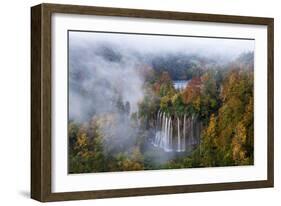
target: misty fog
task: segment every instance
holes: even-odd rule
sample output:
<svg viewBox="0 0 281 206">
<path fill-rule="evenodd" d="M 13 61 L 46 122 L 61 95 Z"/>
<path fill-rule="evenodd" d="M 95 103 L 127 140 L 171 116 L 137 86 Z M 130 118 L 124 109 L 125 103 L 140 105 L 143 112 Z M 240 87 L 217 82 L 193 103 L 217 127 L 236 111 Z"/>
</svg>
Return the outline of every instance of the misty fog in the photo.
<svg viewBox="0 0 281 206">
<path fill-rule="evenodd" d="M 170 55 L 196 55 L 206 57 L 215 60 L 223 59 L 226 63 L 236 58 L 242 53 L 254 50 L 254 40 L 245 40 L 214 38 L 164 36 L 109 33 L 81 32 L 69 31 L 69 120 L 84 121 L 90 118 L 95 114 L 99 114 L 109 112 L 116 112 L 116 106 L 115 102 L 119 99 L 130 103 L 130 113 L 137 112 L 137 104 L 142 100 L 143 96 L 142 87 L 145 80 L 137 69 L 149 64 L 156 58 L 160 57 L 164 58 Z"/>
<path fill-rule="evenodd" d="M 210 136 L 209 125 L 218 124 L 217 127 L 224 124 L 216 123 L 217 119 L 228 124 L 229 119 L 233 120 L 232 114 L 236 114 L 237 118 L 232 133 L 221 128 L 222 138 L 227 134 L 234 134 L 238 128 L 247 128 L 247 133 L 250 141 L 252 137 L 251 116 L 252 91 L 254 66 L 254 53 L 255 39 L 240 39 L 136 34 L 76 31 L 68 31 L 68 125 L 69 173 L 92 172 L 124 171 L 191 167 L 227 165 L 237 164 L 237 154 L 248 154 L 241 159 L 241 164 L 250 164 L 253 159 L 251 145 L 246 147 L 239 145 L 240 138 L 234 142 L 232 136 L 226 136 L 226 142 L 231 142 L 227 147 L 231 150 L 221 150 L 218 154 L 229 155 L 233 151 L 241 151 L 232 155 L 230 159 L 208 162 L 213 153 L 209 155 L 209 147 L 214 148 L 212 141 L 206 142 Z M 204 157 L 200 157 L 202 147 L 205 152 Z M 247 124 L 242 118 L 248 115 Z"/>
</svg>

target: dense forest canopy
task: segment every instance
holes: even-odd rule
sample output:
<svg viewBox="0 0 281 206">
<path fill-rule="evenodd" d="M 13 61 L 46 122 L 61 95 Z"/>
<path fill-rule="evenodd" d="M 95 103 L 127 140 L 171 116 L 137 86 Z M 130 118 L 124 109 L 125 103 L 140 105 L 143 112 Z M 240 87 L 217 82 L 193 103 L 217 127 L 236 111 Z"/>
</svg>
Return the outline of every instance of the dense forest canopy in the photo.
<svg viewBox="0 0 281 206">
<path fill-rule="evenodd" d="M 81 35 L 74 32 L 70 34 L 69 49 L 69 120 L 68 127 L 69 149 L 69 173 L 120 171 L 159 169 L 170 169 L 200 167 L 247 165 L 253 164 L 254 127 L 253 122 L 253 93 L 254 57 L 252 40 L 234 40 L 224 39 L 163 37 L 135 35 L 93 33 Z"/>
</svg>

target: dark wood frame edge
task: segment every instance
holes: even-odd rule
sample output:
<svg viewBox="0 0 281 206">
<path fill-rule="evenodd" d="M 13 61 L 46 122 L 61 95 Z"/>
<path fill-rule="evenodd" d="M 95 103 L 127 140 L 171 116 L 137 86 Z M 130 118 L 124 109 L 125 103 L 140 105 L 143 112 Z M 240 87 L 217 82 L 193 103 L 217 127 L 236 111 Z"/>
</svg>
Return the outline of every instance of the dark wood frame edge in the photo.
<svg viewBox="0 0 281 206">
<path fill-rule="evenodd" d="M 129 9 L 70 5 L 52 4 L 41 4 L 31 8 L 31 198 L 35 199 L 42 202 L 102 198 L 147 195 L 154 195 L 178 193 L 199 192 L 227 190 L 259 188 L 273 187 L 274 183 L 274 102 L 274 85 L 273 81 L 274 73 L 273 69 L 274 55 L 274 19 L 272 18 L 220 15 L 212 14 L 188 13 L 180 12 Z M 267 180 L 259 181 L 237 182 L 208 184 L 158 187 L 92 191 L 52 193 L 51 188 L 51 17 L 52 13 L 68 13 L 86 15 L 97 15 L 148 18 L 213 22 L 264 25 L 268 26 L 268 166 L 267 170 L 268 174 Z"/>
</svg>

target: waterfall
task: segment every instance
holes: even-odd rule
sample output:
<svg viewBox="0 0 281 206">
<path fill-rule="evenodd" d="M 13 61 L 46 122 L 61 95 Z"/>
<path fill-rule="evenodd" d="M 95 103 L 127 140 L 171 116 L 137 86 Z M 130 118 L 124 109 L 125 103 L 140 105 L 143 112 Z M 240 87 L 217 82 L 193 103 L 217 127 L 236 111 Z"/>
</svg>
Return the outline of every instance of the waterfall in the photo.
<svg viewBox="0 0 281 206">
<path fill-rule="evenodd" d="M 185 149 L 186 143 L 186 114 L 184 114 L 183 129 L 183 142 L 181 150 L 184 151 L 185 151 L 186 147 Z"/>
<path fill-rule="evenodd" d="M 186 151 L 187 147 L 195 145 L 199 142 L 200 136 L 200 132 L 201 127 L 197 117 L 193 115 L 189 117 L 186 113 L 182 116 L 178 116 L 170 115 L 166 113 L 159 110 L 156 116 L 155 135 L 152 144 L 156 147 L 162 148 L 164 151 L 169 152 L 174 151 L 178 152 L 182 152 Z"/>
<path fill-rule="evenodd" d="M 177 151 L 180 152 L 181 151 L 180 146 L 181 148 L 181 144 L 180 129 L 180 121 L 178 116 L 177 121 L 177 131 L 178 135 L 177 133 L 178 137 L 177 135 L 178 140 L 178 144 Z"/>
<path fill-rule="evenodd" d="M 166 147 L 169 151 L 170 149 L 170 133 L 171 125 L 170 127 L 171 119 L 172 118 L 168 117 L 167 132 L 167 143 Z"/>
<path fill-rule="evenodd" d="M 173 130 L 172 123 L 172 119 L 170 116 L 170 127 L 169 125 L 170 129 L 169 138 L 170 139 L 169 143 L 170 147 L 169 150 L 172 151 L 173 149 L 173 144 L 172 140 Z"/>
</svg>

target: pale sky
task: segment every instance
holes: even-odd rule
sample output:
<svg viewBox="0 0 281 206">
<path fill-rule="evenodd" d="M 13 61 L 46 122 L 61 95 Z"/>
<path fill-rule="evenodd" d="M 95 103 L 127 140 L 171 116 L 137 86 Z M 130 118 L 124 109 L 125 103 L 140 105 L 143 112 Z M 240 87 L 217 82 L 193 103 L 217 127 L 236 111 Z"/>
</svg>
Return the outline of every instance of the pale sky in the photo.
<svg viewBox="0 0 281 206">
<path fill-rule="evenodd" d="M 71 46 L 84 46 L 94 45 L 99 42 L 109 43 L 115 45 L 124 49 L 131 49 L 138 52 L 143 53 L 155 54 L 163 52 L 180 52 L 204 55 L 205 56 L 216 55 L 236 58 L 240 54 L 244 52 L 254 51 L 255 40 L 235 39 L 213 38 L 196 37 L 178 36 L 147 35 L 131 34 L 109 33 L 83 32 L 69 31 L 69 41 Z"/>
</svg>

